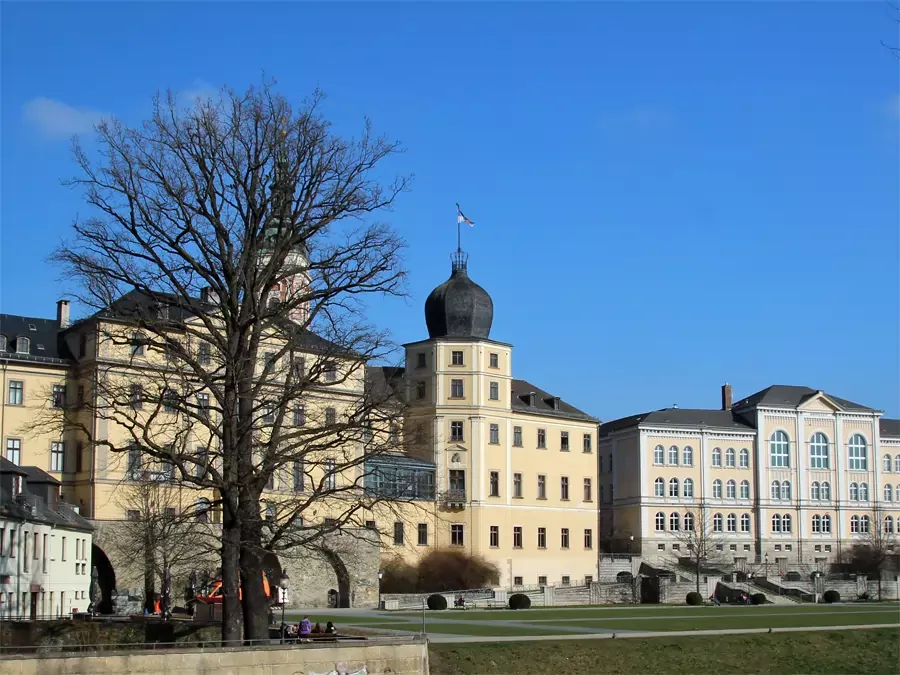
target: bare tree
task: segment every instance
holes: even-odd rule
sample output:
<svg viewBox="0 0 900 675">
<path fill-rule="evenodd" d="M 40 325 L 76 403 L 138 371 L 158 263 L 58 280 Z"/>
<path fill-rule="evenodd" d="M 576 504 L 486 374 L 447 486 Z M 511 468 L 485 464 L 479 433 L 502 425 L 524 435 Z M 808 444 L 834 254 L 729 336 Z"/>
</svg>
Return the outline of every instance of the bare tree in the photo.
<svg viewBox="0 0 900 675">
<path fill-rule="evenodd" d="M 898 542 L 895 532 L 896 524 L 892 516 L 884 510 L 880 503 L 876 502 L 870 516 L 865 516 L 866 520 L 860 519 L 862 531 L 845 555 L 853 571 L 865 575 L 875 575 L 877 579 L 879 600 L 882 600 L 882 570 L 889 561 L 895 560 L 897 556 L 896 549 Z"/>
<path fill-rule="evenodd" d="M 132 474 L 146 464 L 204 492 L 222 515 L 223 640 L 240 640 L 242 618 L 238 602 L 239 575 L 243 590 L 243 629 L 249 640 L 267 637 L 267 603 L 262 584 L 262 558 L 267 550 L 314 544 L 333 531 L 353 525 L 359 513 L 379 498 L 363 489 L 367 460 L 398 448 L 399 407 L 389 388 L 366 385 L 366 361 L 387 357 L 393 348 L 385 332 L 374 329 L 365 319 L 365 297 L 405 293 L 402 242 L 389 226 L 366 219 L 391 206 L 408 181 L 402 177 L 385 183 L 383 164 L 399 151 L 397 144 L 374 135 L 367 121 L 362 137 L 351 141 L 336 135 L 320 113 L 320 93 L 295 108 L 266 82 L 241 94 L 225 88 L 220 98 L 181 109 L 173 96 L 155 98 L 152 117 L 137 129 L 115 120 L 98 125 L 98 151 L 74 145 L 80 175 L 68 183 L 83 190 L 94 215 L 74 223 L 74 235 L 53 254 L 75 286 L 75 297 L 95 312 L 99 344 L 90 395 L 65 422 L 87 436 L 93 445 L 127 457 Z M 264 492 L 281 492 L 264 511 L 260 505 Z M 97 418 L 116 433 L 96 434 Z"/>
<path fill-rule="evenodd" d="M 706 507 L 688 509 L 678 524 L 678 529 L 670 527 L 670 533 L 680 545 L 677 566 L 689 568 L 695 576 L 696 592 L 700 593 L 700 577 L 703 569 L 728 563 L 724 553 L 724 540 L 721 522 L 715 522 L 715 516 L 710 516 Z"/>
</svg>

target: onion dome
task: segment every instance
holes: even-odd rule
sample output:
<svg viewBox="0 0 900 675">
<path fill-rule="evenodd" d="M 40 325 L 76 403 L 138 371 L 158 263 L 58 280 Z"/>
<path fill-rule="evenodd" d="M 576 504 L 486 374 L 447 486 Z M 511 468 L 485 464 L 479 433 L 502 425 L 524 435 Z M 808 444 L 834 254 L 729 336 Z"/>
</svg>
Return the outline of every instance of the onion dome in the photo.
<svg viewBox="0 0 900 675">
<path fill-rule="evenodd" d="M 485 290 L 469 278 L 467 271 L 467 256 L 461 251 L 457 251 L 453 257 L 452 272 L 450 278 L 432 291 L 425 303 L 425 319 L 430 338 L 489 338 L 493 317 L 493 301 Z"/>
</svg>

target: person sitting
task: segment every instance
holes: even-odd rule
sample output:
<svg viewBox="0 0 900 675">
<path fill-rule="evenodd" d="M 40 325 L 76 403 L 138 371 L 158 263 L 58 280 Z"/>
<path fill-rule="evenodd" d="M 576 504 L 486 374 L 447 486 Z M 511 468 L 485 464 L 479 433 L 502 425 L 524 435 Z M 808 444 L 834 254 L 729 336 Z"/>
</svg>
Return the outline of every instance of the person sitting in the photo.
<svg viewBox="0 0 900 675">
<path fill-rule="evenodd" d="M 465 609 L 466 605 L 466 603 L 465 599 L 463 595 L 460 595 L 454 603 L 455 607 Z"/>
<path fill-rule="evenodd" d="M 717 606 L 721 606 L 721 602 L 718 599 L 715 594 L 712 594 L 709 599 L 712 602 Z"/>
<path fill-rule="evenodd" d="M 328 621 L 325 630 L 326 634 L 336 634 L 336 629 L 333 623 L 334 622 Z"/>
<path fill-rule="evenodd" d="M 299 635 L 301 639 L 308 639 L 311 633 L 312 629 L 312 625 L 308 617 L 309 616 L 304 616 L 299 625 Z"/>
<path fill-rule="evenodd" d="M 312 634 L 317 635 L 319 635 L 323 633 L 322 627 L 321 626 L 319 622 L 317 622 L 313 628 L 312 630 Z"/>
</svg>

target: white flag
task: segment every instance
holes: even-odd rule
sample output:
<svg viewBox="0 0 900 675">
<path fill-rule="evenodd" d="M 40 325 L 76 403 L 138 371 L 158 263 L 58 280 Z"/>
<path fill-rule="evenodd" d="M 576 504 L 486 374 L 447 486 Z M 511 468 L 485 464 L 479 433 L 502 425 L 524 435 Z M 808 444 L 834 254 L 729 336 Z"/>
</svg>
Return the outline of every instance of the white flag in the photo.
<svg viewBox="0 0 900 675">
<path fill-rule="evenodd" d="M 466 223 L 471 226 L 474 226 L 474 222 L 465 216 L 460 209 L 459 205 L 457 202 L 458 218 L 458 224 Z"/>
</svg>

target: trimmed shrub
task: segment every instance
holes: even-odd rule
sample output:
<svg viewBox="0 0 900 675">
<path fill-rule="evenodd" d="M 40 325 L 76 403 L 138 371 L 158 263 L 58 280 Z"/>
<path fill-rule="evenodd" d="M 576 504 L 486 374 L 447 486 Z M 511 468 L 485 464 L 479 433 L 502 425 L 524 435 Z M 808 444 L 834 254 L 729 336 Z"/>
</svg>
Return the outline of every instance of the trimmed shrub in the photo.
<svg viewBox="0 0 900 675">
<path fill-rule="evenodd" d="M 688 605 L 697 606 L 703 604 L 703 599 L 700 593 L 693 591 L 688 593 L 686 597 L 686 602 Z"/>
<path fill-rule="evenodd" d="M 438 594 L 433 594 L 427 598 L 427 605 L 428 609 L 433 610 L 446 610 L 448 605 L 446 597 L 442 595 Z"/>
<path fill-rule="evenodd" d="M 840 595 L 838 591 L 834 590 L 828 590 L 824 592 L 823 598 L 826 603 L 834 603 L 840 601 Z"/>
<path fill-rule="evenodd" d="M 509 608 L 513 610 L 529 609 L 531 605 L 531 601 L 528 595 L 517 593 L 509 596 Z"/>
<path fill-rule="evenodd" d="M 761 605 L 766 603 L 766 598 L 765 594 L 761 593 L 756 593 L 751 596 L 751 600 L 753 605 Z"/>
</svg>

